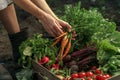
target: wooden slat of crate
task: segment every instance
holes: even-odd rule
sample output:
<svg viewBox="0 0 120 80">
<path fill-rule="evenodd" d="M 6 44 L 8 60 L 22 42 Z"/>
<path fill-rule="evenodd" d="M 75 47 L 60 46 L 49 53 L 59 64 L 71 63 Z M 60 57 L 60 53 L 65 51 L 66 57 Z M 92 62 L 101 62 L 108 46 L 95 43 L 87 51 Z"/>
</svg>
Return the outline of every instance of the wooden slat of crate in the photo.
<svg viewBox="0 0 120 80">
<path fill-rule="evenodd" d="M 45 78 L 43 77 L 44 76 L 36 72 L 34 72 L 33 77 L 34 80 L 45 80 Z"/>
<path fill-rule="evenodd" d="M 34 61 L 32 61 L 33 70 L 48 78 L 50 80 L 61 80 L 53 74 L 47 69 L 41 65 L 37 63 Z M 41 77 L 40 74 L 39 76 Z M 40 80 L 42 80 L 41 78 Z M 43 80 L 44 80 L 44 79 L 43 78 Z"/>
</svg>

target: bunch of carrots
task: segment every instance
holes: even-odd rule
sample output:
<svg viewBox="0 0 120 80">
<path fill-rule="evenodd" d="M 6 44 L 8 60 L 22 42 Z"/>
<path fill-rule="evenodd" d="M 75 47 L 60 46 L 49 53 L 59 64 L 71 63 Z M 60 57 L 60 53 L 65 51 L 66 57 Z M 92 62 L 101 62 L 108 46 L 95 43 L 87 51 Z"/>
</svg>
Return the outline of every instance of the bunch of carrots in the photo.
<svg viewBox="0 0 120 80">
<path fill-rule="evenodd" d="M 57 44 L 60 43 L 60 48 L 59 52 L 60 60 L 63 60 L 64 57 L 66 57 L 70 50 L 71 46 L 71 44 L 72 34 L 67 32 L 65 32 L 60 35 L 61 36 L 56 37 L 54 43 L 50 46 L 52 47 Z"/>
</svg>

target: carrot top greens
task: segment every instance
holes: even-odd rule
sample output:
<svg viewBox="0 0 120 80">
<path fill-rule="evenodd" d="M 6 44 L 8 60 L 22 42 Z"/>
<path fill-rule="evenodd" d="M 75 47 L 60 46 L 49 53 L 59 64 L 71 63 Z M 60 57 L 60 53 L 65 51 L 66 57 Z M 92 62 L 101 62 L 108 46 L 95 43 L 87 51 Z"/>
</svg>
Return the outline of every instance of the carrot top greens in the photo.
<svg viewBox="0 0 120 80">
<path fill-rule="evenodd" d="M 67 21 L 71 24 L 73 29 L 75 30 L 77 35 L 76 40 L 72 42 L 72 49 L 74 52 L 74 49 L 77 50 L 81 49 L 86 46 L 90 46 L 91 44 L 95 46 L 97 50 L 97 53 L 96 53 L 100 68 L 106 73 L 111 73 L 109 74 L 115 75 L 120 74 L 120 65 L 118 63 L 120 60 L 120 58 L 116 57 L 119 55 L 120 57 L 120 32 L 116 31 L 116 24 L 114 22 L 110 22 L 109 19 L 105 19 L 100 12 L 99 13 L 97 9 L 91 9 L 87 10 L 83 8 L 80 7 L 80 3 L 78 3 L 74 6 L 70 5 L 67 5 L 65 8 L 65 14 L 62 18 Z"/>
</svg>

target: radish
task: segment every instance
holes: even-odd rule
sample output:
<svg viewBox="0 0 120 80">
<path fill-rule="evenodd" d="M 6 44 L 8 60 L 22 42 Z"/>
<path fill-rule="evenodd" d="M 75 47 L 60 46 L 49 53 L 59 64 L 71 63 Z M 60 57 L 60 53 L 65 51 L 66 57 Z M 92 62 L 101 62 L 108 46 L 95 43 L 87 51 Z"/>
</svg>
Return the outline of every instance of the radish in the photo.
<svg viewBox="0 0 120 80">
<path fill-rule="evenodd" d="M 52 64 L 52 66 L 50 66 L 56 70 L 59 70 L 60 66 L 59 64 Z"/>
<path fill-rule="evenodd" d="M 45 56 L 40 60 L 38 60 L 38 63 L 43 65 L 44 64 L 48 63 L 50 61 L 49 57 Z"/>
</svg>

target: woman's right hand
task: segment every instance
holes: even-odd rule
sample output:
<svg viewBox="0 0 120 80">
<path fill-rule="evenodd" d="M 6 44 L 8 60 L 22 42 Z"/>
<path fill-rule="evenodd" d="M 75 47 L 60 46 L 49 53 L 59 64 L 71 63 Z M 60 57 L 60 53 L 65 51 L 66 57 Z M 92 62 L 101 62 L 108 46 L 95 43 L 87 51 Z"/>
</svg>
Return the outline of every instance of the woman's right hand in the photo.
<svg viewBox="0 0 120 80">
<path fill-rule="evenodd" d="M 46 32 L 52 36 L 52 37 L 56 37 L 62 34 L 63 32 L 62 27 L 57 20 L 50 15 L 48 14 L 46 14 L 44 18 L 41 19 L 41 22 Z"/>
</svg>

